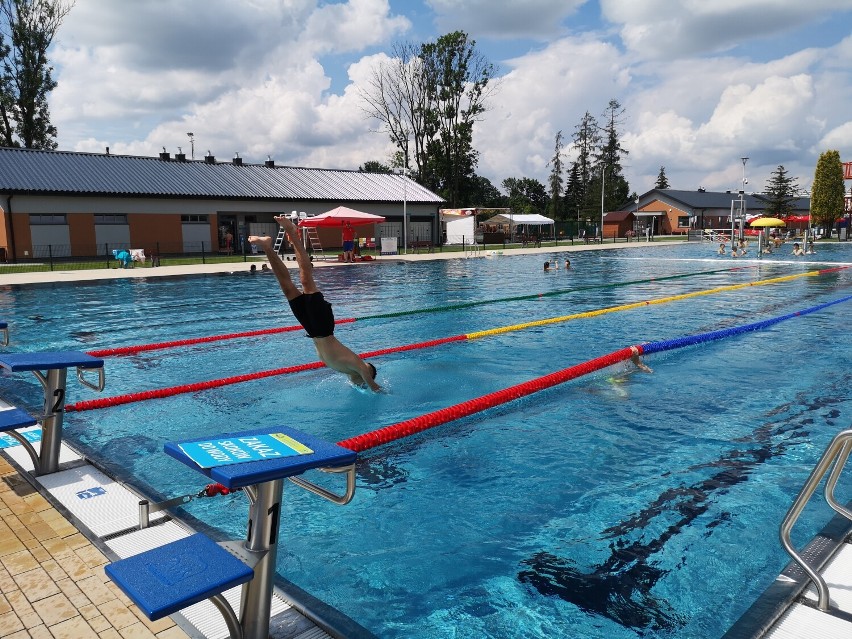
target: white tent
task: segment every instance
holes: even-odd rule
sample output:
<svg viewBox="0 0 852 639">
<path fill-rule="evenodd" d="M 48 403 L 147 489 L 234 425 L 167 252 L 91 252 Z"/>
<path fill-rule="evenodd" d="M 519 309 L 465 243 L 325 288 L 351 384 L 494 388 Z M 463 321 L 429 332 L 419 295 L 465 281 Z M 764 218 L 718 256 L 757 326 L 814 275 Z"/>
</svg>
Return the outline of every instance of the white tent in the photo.
<svg viewBox="0 0 852 639">
<path fill-rule="evenodd" d="M 475 215 L 476 209 L 470 208 L 464 209 L 441 209 L 440 212 L 446 235 L 446 244 L 471 244 L 474 242 L 475 224 Z"/>
<path fill-rule="evenodd" d="M 553 230 L 554 220 L 538 214 L 499 214 L 484 221 L 485 224 L 494 225 L 509 225 L 513 237 L 518 226 L 524 227 L 524 231 L 528 233 L 532 232 L 540 234 L 543 230 L 542 227 L 551 226 L 549 233 L 552 236 Z M 537 230 L 530 229 L 530 227 L 537 227 Z"/>
<path fill-rule="evenodd" d="M 483 221 L 487 224 L 511 224 L 512 226 L 525 225 L 535 226 L 554 225 L 554 220 L 538 214 L 500 214 Z"/>
</svg>

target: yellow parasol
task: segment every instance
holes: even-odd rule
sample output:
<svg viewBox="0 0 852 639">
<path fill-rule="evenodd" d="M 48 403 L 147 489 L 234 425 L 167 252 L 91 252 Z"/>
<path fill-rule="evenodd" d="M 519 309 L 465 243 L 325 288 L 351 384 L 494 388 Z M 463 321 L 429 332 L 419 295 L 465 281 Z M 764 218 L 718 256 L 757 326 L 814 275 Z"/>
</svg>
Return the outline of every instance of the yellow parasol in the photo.
<svg viewBox="0 0 852 639">
<path fill-rule="evenodd" d="M 782 227 L 786 226 L 786 222 L 782 219 L 771 217 L 764 218 L 759 218 L 754 220 L 750 222 L 750 227 Z"/>
</svg>

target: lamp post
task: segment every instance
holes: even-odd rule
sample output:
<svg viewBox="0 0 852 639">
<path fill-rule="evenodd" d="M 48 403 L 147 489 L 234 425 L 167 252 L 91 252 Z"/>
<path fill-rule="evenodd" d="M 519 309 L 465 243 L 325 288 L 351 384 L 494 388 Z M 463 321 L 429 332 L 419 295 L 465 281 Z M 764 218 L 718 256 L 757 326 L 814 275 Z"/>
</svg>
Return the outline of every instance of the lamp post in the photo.
<svg viewBox="0 0 852 639">
<path fill-rule="evenodd" d="M 601 244 L 603 244 L 604 234 L 604 207 L 605 185 L 605 165 L 602 165 L 601 170 L 601 226 L 600 228 Z"/>
<path fill-rule="evenodd" d="M 636 207 L 635 211 L 634 230 L 638 221 L 639 201 L 639 197 L 637 193 L 635 200 L 635 203 Z"/>
<path fill-rule="evenodd" d="M 740 191 L 740 214 L 741 218 L 740 231 L 740 239 L 743 239 L 744 233 L 744 228 L 746 220 L 745 188 L 748 181 L 745 175 L 745 170 L 746 164 L 749 158 L 747 157 L 742 157 L 741 159 L 743 167 L 742 180 L 742 187 Z"/>
<path fill-rule="evenodd" d="M 403 201 L 403 250 L 404 254 L 407 254 L 407 236 L 408 238 L 407 229 L 407 177 L 409 169 L 404 167 L 398 170 L 399 174 L 403 177 L 404 194 Z"/>
</svg>

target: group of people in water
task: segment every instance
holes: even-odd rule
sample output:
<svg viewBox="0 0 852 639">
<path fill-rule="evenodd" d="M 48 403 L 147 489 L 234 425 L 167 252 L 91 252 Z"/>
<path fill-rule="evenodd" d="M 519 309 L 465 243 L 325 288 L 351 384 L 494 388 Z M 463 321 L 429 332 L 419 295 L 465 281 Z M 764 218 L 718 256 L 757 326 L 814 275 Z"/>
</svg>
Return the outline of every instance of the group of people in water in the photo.
<svg viewBox="0 0 852 639">
<path fill-rule="evenodd" d="M 743 239 L 738 245 L 736 241 L 732 242 L 730 253 L 731 257 L 744 257 L 748 252 L 749 239 Z M 793 248 L 792 255 L 797 256 L 802 256 L 806 254 L 813 254 L 815 253 L 812 239 L 807 243 L 807 250 L 799 243 L 794 243 Z M 772 243 L 767 242 L 766 246 L 763 247 L 762 254 L 773 254 L 773 244 L 776 251 L 785 242 L 779 238 L 774 238 Z M 720 243 L 717 253 L 720 255 L 726 255 L 726 244 L 724 241 Z"/>
<path fill-rule="evenodd" d="M 559 270 L 559 260 L 554 260 L 552 261 L 544 261 L 544 272 L 548 272 L 552 270 Z M 567 272 L 571 267 L 570 260 L 566 259 L 564 267 Z"/>
</svg>

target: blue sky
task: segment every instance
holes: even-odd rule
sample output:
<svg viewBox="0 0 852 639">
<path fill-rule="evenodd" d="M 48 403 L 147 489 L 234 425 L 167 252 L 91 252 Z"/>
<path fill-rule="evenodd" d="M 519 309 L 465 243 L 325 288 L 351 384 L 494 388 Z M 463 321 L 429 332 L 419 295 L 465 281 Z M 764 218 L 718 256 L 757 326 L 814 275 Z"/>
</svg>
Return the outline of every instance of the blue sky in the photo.
<svg viewBox="0 0 852 639">
<path fill-rule="evenodd" d="M 837 148 L 844 160 L 852 162 L 852 70 L 852 3 L 848 0 L 717 0 L 701 2 L 694 0 L 352 0 L 336 2 L 309 0 L 144 0 L 77 0 L 51 51 L 59 84 L 49 102 L 61 149 L 146 155 L 190 150 L 187 132 L 194 132 L 196 158 L 208 151 L 225 160 L 238 153 L 248 162 L 260 162 L 270 156 L 280 164 L 353 169 L 368 160 L 387 161 L 394 149 L 365 115 L 359 91 L 396 42 L 424 42 L 454 30 L 466 31 L 480 50 L 500 71 L 499 86 L 473 136 L 480 158 L 478 172 L 498 187 L 506 177 L 532 177 L 546 182 L 557 130 L 570 137 L 585 111 L 599 118 L 612 97 L 625 107 L 621 141 L 630 152 L 623 165 L 632 189 L 642 193 L 651 188 L 662 165 L 674 188 L 738 189 L 745 155 L 750 187 L 759 192 L 780 163 L 807 189 L 820 152 Z"/>
</svg>

